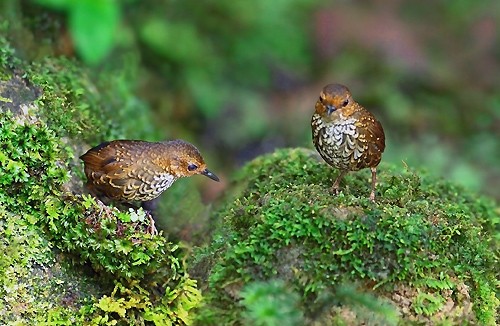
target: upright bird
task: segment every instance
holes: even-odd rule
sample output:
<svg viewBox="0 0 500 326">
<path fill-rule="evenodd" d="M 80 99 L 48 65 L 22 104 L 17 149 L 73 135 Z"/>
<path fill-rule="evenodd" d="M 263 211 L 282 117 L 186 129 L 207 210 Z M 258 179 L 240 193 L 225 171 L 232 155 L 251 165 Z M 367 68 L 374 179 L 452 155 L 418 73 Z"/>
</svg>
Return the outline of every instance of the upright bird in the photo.
<svg viewBox="0 0 500 326">
<path fill-rule="evenodd" d="M 315 106 L 315 110 L 311 122 L 313 143 L 321 156 L 328 164 L 340 170 L 339 174 L 332 186 L 332 190 L 337 193 L 339 189 L 340 182 L 347 172 L 367 168 L 371 169 L 372 176 L 370 200 L 375 201 L 376 175 L 376 168 L 380 162 L 385 148 L 385 135 L 382 125 L 373 115 L 354 100 L 348 88 L 340 84 L 329 84 L 324 87 Z"/>
<path fill-rule="evenodd" d="M 123 202 L 132 202 L 136 201 L 145 202 L 153 200 L 172 185 L 179 178 L 200 174 L 204 175 L 216 181 L 220 181 L 218 177 L 206 168 L 206 164 L 197 148 L 193 145 L 182 140 L 176 140 L 160 142 L 150 142 L 135 140 L 115 140 L 110 142 L 105 142 L 91 149 L 80 157 L 84 163 L 84 169 L 87 179 L 87 186 L 92 193 L 98 196 L 104 196 L 112 200 Z"/>
</svg>

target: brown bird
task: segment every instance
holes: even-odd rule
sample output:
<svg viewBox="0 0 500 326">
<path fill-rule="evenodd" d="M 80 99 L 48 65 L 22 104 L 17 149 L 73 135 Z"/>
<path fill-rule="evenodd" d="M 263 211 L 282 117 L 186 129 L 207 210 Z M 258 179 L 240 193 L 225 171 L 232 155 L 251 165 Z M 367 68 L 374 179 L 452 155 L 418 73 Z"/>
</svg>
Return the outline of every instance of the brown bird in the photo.
<svg viewBox="0 0 500 326">
<path fill-rule="evenodd" d="M 340 182 L 348 171 L 355 171 L 366 168 L 371 168 L 372 178 L 370 200 L 375 201 L 376 173 L 376 168 L 380 162 L 382 154 L 385 148 L 385 137 L 383 127 L 373 115 L 354 100 L 348 88 L 339 84 L 330 84 L 324 87 L 315 106 L 315 112 L 312 117 L 311 123 L 313 143 L 321 156 L 328 164 L 340 170 L 340 173 L 333 184 L 332 189 L 337 194 Z"/>
<path fill-rule="evenodd" d="M 219 182 L 218 177 L 206 168 L 206 164 L 197 148 L 193 145 L 182 140 L 178 140 L 159 142 L 150 142 L 135 140 L 115 140 L 110 142 L 105 142 L 91 149 L 80 157 L 84 163 L 84 169 L 87 179 L 87 186 L 92 193 L 98 196 L 104 196 L 110 199 L 121 202 L 131 202 L 136 201 L 145 202 L 153 200 L 172 185 L 178 178 L 201 174 Z"/>
</svg>

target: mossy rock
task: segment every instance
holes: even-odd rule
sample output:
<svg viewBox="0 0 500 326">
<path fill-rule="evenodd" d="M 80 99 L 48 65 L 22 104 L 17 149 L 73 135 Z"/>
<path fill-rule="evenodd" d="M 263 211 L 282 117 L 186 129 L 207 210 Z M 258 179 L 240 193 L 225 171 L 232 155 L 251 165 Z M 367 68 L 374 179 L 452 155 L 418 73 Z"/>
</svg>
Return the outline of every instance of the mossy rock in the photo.
<svg viewBox="0 0 500 326">
<path fill-rule="evenodd" d="M 121 137 L 126 134 L 127 122 L 140 130 L 140 119 L 127 119 L 126 109 L 134 99 L 132 93 L 124 90 L 128 86 L 124 77 L 112 70 L 102 69 L 97 76 L 74 60 L 50 57 L 28 63 L 16 57 L 16 52 L 5 38 L 0 36 L 0 160 L 0 325 L 128 325 L 149 323 L 178 325 L 187 324 L 192 317 L 187 313 L 200 303 L 201 295 L 194 280 L 187 275 L 182 246 L 169 240 L 162 235 L 152 235 L 145 232 L 150 220 L 139 210 L 121 212 L 98 203 L 92 198 L 83 194 L 82 166 L 78 159 L 86 144 Z M 146 112 L 138 111 L 140 117 L 148 116 Z"/>
<path fill-rule="evenodd" d="M 270 324 L 273 314 L 277 323 L 288 315 L 279 309 L 291 304 L 287 297 L 298 295 L 293 304 L 300 314 L 291 319 L 297 324 L 339 324 L 358 325 L 363 322 L 370 324 L 406 324 L 410 322 L 429 324 L 495 324 L 499 302 L 495 289 L 498 284 L 498 247 L 493 232 L 499 221 L 500 210 L 493 201 L 471 194 L 459 187 L 421 172 L 412 171 L 406 166 L 398 167 L 382 164 L 379 169 L 376 203 L 367 199 L 370 191 L 370 174 L 368 170 L 348 174 L 342 184 L 342 191 L 336 196 L 329 192 L 337 171 L 325 164 L 313 150 L 300 149 L 283 149 L 256 159 L 244 167 L 236 179 L 233 192 L 213 215 L 217 224 L 212 243 L 197 252 L 191 269 L 204 286 L 207 305 L 200 311 L 199 323 L 216 325 L 245 323 Z"/>
</svg>

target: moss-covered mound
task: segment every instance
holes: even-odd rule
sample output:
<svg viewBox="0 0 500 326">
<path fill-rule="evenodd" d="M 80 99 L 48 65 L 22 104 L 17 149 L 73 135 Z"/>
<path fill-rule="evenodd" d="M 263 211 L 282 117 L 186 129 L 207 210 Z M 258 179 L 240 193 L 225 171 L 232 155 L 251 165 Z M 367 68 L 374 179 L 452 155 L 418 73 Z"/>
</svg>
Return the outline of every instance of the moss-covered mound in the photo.
<svg viewBox="0 0 500 326">
<path fill-rule="evenodd" d="M 347 324 L 358 325 L 362 322 L 384 324 L 397 323 L 406 324 L 411 321 L 433 324 L 465 323 L 494 325 L 499 303 L 495 290 L 498 280 L 497 246 L 492 233 L 499 220 L 499 209 L 492 201 L 473 195 L 445 181 L 411 171 L 406 167 L 399 168 L 382 165 L 380 169 L 376 203 L 369 202 L 370 180 L 369 170 L 348 174 L 343 183 L 343 191 L 335 197 L 329 190 L 337 172 L 322 162 L 314 152 L 306 149 L 284 149 L 256 159 L 243 168 L 236 181 L 235 192 L 213 216 L 218 222 L 212 243 L 197 253 L 192 269 L 204 284 L 208 304 L 200 311 L 199 324 L 221 325 L 241 322 L 277 324 L 286 319 L 289 324 Z"/>
<path fill-rule="evenodd" d="M 160 325 L 188 323 L 191 317 L 188 312 L 200 302 L 201 296 L 195 282 L 186 272 L 184 253 L 178 244 L 170 242 L 162 235 L 152 236 L 145 231 L 150 221 L 141 210 L 121 212 L 98 203 L 92 198 L 82 194 L 82 169 L 77 157 L 82 154 L 85 142 L 94 143 L 127 135 L 133 139 L 139 135 L 127 133 L 127 120 L 140 130 L 140 121 L 148 114 L 135 104 L 137 118 L 129 119 L 127 109 L 137 102 L 127 88 L 126 76 L 105 68 L 96 77 L 74 60 L 50 57 L 34 62 L 26 62 L 16 56 L 16 52 L 5 38 L 0 36 L 0 325 L 140 325 L 148 322 Z"/>
</svg>

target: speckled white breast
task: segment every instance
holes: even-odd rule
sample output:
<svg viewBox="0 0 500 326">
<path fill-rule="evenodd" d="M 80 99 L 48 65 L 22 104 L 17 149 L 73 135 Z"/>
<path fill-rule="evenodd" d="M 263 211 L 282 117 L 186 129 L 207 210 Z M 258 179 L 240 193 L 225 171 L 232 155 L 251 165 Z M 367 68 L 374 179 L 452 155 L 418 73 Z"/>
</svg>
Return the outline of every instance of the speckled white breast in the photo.
<svg viewBox="0 0 500 326">
<path fill-rule="evenodd" d="M 176 179 L 173 175 L 169 174 L 163 174 L 155 176 L 154 176 L 152 181 L 150 185 L 150 187 L 156 188 L 159 193 L 161 193 L 170 187 Z"/>
<path fill-rule="evenodd" d="M 334 122 L 326 124 L 319 115 L 315 115 L 312 120 L 313 130 L 316 128 L 317 138 L 316 148 L 322 157 L 331 165 L 339 169 L 348 170 L 352 170 L 356 164 L 355 161 L 359 159 L 367 149 L 367 146 L 362 142 L 356 140 L 360 138 L 357 128 L 355 124 L 356 120 L 352 118 L 340 119 Z"/>
<path fill-rule="evenodd" d="M 171 174 L 164 173 L 155 175 L 149 178 L 144 175 L 138 173 L 130 177 L 131 181 L 127 182 L 126 187 L 124 190 L 124 196 L 128 198 L 134 198 L 134 200 L 144 201 L 148 201 L 153 199 L 157 197 L 164 191 L 170 187 L 177 178 Z"/>
</svg>

